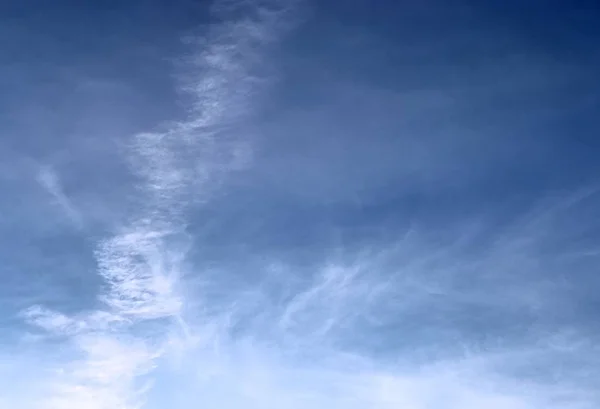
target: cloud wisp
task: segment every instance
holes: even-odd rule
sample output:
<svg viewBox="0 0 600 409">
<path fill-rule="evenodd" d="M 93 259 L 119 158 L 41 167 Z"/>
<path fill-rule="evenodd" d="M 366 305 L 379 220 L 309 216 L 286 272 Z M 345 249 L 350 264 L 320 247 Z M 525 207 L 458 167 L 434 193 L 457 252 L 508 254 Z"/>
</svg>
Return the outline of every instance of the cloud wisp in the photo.
<svg viewBox="0 0 600 409">
<path fill-rule="evenodd" d="M 67 344 L 76 358 L 66 362 L 52 374 L 48 394 L 37 407 L 57 409 L 83 408 L 90 409 L 137 408 L 143 406 L 144 378 L 155 366 L 155 362 L 164 352 L 164 341 L 170 326 L 185 327 L 180 312 L 184 301 L 178 291 L 177 284 L 181 279 L 187 240 L 183 218 L 187 205 L 206 200 L 225 173 L 244 164 L 247 148 L 243 140 L 230 137 L 226 131 L 231 124 L 242 120 L 250 110 L 250 99 L 265 81 L 254 72 L 266 45 L 276 40 L 279 20 L 287 5 L 277 2 L 251 5 L 252 12 L 234 20 L 229 19 L 208 28 L 206 43 L 194 45 L 191 73 L 185 77 L 184 90 L 193 98 L 193 106 L 188 119 L 168 125 L 164 131 L 136 135 L 127 146 L 127 157 L 139 181 L 139 210 L 133 213 L 128 224 L 116 227 L 114 236 L 99 241 L 95 253 L 99 273 L 103 281 L 97 310 L 70 316 L 39 306 L 33 306 L 22 314 L 28 321 L 46 331 L 46 336 L 56 337 Z M 81 217 L 62 190 L 56 174 L 51 168 L 43 168 L 39 175 L 39 181 L 75 223 L 81 224 Z M 235 11 L 248 7 L 243 3 L 216 2 L 214 14 L 240 14 Z"/>
<path fill-rule="evenodd" d="M 53 199 L 57 206 L 59 206 L 74 226 L 80 229 L 84 227 L 84 221 L 81 212 L 76 207 L 65 193 L 60 182 L 59 176 L 54 168 L 50 166 L 41 166 L 37 175 L 37 180 L 42 187 Z"/>
</svg>

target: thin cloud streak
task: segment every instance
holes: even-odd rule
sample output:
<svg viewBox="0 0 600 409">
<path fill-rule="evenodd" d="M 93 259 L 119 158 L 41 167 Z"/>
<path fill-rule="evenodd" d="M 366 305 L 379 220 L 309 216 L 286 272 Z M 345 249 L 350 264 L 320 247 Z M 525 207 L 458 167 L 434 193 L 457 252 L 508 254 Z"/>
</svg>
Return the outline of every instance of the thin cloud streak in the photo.
<svg viewBox="0 0 600 409">
<path fill-rule="evenodd" d="M 84 221 L 81 213 L 64 192 L 63 188 L 60 181 L 59 176 L 54 168 L 50 166 L 42 166 L 37 174 L 37 179 L 39 183 L 43 188 L 53 199 L 56 204 L 62 209 L 64 213 L 74 226 L 81 230 L 84 226 Z"/>
<path fill-rule="evenodd" d="M 66 364 L 54 379 L 53 392 L 38 406 L 50 409 L 98 409 L 111 408 L 130 409 L 142 407 L 145 385 L 139 383 L 140 377 L 152 371 L 156 361 L 164 352 L 164 341 L 169 326 L 178 325 L 183 331 L 187 327 L 179 314 L 184 301 L 175 286 L 181 277 L 186 248 L 179 246 L 186 227 L 181 218 L 188 205 L 198 200 L 203 201 L 218 184 L 218 180 L 231 169 L 240 168 L 240 159 L 247 157 L 246 144 L 236 140 L 220 141 L 222 129 L 239 120 L 250 111 L 250 99 L 264 81 L 247 71 L 261 56 L 265 44 L 276 40 L 275 13 L 258 4 L 253 17 L 234 22 L 226 22 L 210 27 L 207 43 L 202 45 L 193 59 L 193 72 L 187 79 L 185 90 L 193 95 L 194 105 L 188 120 L 170 126 L 164 132 L 137 134 L 129 145 L 128 157 L 134 171 L 139 177 L 140 211 L 132 215 L 130 224 L 121 227 L 113 237 L 100 241 L 95 252 L 99 273 L 105 283 L 99 299 L 105 307 L 73 318 L 35 305 L 23 313 L 25 318 L 47 332 L 48 336 L 66 338 L 74 353 L 81 357 Z M 78 214 L 62 191 L 55 173 L 50 169 L 43 169 L 39 181 L 73 220 L 78 220 Z M 163 327 L 158 333 L 146 334 L 135 329 L 155 321 Z M 218 1 L 215 6 L 216 12 L 222 12 Z M 271 6 L 279 7 L 279 2 L 269 2 Z M 241 3 L 232 9 L 247 5 Z"/>
</svg>

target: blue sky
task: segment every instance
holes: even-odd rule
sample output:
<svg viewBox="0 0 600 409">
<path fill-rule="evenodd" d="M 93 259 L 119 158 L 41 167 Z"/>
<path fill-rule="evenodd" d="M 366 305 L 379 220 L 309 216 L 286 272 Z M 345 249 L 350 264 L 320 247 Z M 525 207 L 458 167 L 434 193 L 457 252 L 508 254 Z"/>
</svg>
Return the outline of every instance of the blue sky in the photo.
<svg viewBox="0 0 600 409">
<path fill-rule="evenodd" d="M 45 409 L 273 408 L 406 409 L 588 409 L 600 405 L 599 249 L 600 87 L 599 11 L 592 1 L 421 2 L 304 0 L 116 1 L 0 2 L 0 90 L 0 215 L 0 408 Z"/>
</svg>

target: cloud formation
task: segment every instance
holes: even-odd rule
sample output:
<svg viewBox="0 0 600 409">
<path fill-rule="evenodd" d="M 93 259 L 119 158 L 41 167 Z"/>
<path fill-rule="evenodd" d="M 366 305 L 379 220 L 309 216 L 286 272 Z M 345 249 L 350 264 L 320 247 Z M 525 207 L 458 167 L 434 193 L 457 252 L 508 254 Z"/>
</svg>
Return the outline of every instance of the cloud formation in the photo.
<svg viewBox="0 0 600 409">
<path fill-rule="evenodd" d="M 193 98 L 193 106 L 188 119 L 170 125 L 162 132 L 137 134 L 129 145 L 128 158 L 134 173 L 139 176 L 139 210 L 132 214 L 129 224 L 117 228 L 114 236 L 99 241 L 95 253 L 99 274 L 103 280 L 99 297 L 100 309 L 71 317 L 36 305 L 24 312 L 24 317 L 54 337 L 66 340 L 76 357 L 57 373 L 50 395 L 43 398 L 38 407 L 58 409 L 79 408 L 137 408 L 142 404 L 144 385 L 138 384 L 138 379 L 152 370 L 156 361 L 164 352 L 164 339 L 170 326 L 186 327 L 180 315 L 183 301 L 176 288 L 183 273 L 182 264 L 185 253 L 185 223 L 181 219 L 188 203 L 205 200 L 224 173 L 241 165 L 247 155 L 243 141 L 230 138 L 223 130 L 250 111 L 250 100 L 265 80 L 251 72 L 260 58 L 265 45 L 274 40 L 277 19 L 284 8 L 276 2 L 264 5 L 251 5 L 255 13 L 209 27 L 206 44 L 195 44 L 190 69 L 193 73 L 186 77 L 185 89 Z M 43 167 L 38 175 L 40 183 L 74 223 L 81 225 L 81 217 L 62 189 L 57 174 L 52 168 Z M 216 2 L 215 12 L 229 14 L 248 5 L 241 3 L 232 5 Z M 152 331 L 153 322 L 158 322 L 158 330 Z"/>
</svg>

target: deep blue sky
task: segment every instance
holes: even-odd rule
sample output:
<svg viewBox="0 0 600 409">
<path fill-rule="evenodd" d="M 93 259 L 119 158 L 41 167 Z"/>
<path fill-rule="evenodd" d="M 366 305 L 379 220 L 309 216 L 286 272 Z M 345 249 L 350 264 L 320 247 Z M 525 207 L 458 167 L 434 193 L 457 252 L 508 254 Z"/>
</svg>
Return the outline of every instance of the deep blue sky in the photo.
<svg viewBox="0 0 600 409">
<path fill-rule="evenodd" d="M 598 345 L 600 202 L 598 187 L 600 171 L 600 7 L 594 1 L 368 1 L 364 0 L 70 1 L 0 1 L 0 280 L 0 408 L 86 409 L 125 408 L 193 408 L 200 402 L 214 408 L 416 408 L 588 409 L 600 405 Z"/>
</svg>

